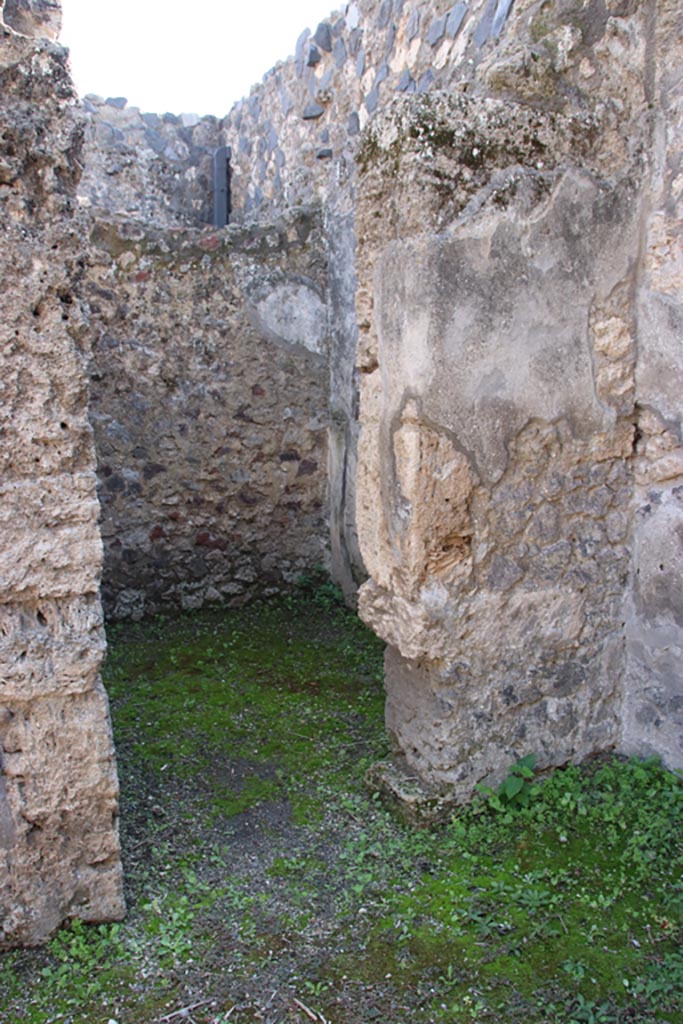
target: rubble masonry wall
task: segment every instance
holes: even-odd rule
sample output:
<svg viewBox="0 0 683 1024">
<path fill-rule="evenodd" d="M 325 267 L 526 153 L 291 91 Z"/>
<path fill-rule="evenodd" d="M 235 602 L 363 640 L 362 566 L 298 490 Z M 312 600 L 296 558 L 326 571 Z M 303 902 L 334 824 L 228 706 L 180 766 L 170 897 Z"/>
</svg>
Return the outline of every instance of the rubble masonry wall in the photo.
<svg viewBox="0 0 683 1024">
<path fill-rule="evenodd" d="M 86 364 L 91 342 L 76 293 L 85 260 L 86 234 L 74 202 L 83 140 L 64 50 L 50 42 L 19 35 L 2 23 L 0 11 L 0 215 L 2 293 L 0 297 L 0 508 L 2 545 L 0 565 L 0 944 L 35 944 L 45 939 L 64 919 L 107 920 L 121 917 L 124 911 L 117 828 L 118 790 L 107 702 L 99 677 L 104 637 L 99 588 L 102 561 L 92 431 L 88 421 Z"/>
<path fill-rule="evenodd" d="M 96 221 L 92 233 L 89 271 L 82 287 L 94 335 L 90 413 L 96 441 L 105 562 L 102 592 L 106 612 L 116 618 L 138 617 L 164 607 L 196 608 L 211 602 L 240 602 L 257 594 L 272 594 L 328 560 L 327 507 L 328 355 L 326 261 L 319 214 L 301 210 L 269 227 L 231 227 L 215 232 L 157 229 L 132 221 Z"/>
</svg>

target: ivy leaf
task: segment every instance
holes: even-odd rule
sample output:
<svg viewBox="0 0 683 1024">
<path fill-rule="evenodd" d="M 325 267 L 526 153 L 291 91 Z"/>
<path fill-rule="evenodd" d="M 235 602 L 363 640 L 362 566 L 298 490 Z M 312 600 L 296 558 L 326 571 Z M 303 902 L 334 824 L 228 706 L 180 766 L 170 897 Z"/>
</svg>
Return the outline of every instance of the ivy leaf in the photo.
<svg viewBox="0 0 683 1024">
<path fill-rule="evenodd" d="M 521 791 L 525 781 L 520 777 L 515 775 L 509 775 L 501 786 L 502 794 L 510 801 Z"/>
</svg>

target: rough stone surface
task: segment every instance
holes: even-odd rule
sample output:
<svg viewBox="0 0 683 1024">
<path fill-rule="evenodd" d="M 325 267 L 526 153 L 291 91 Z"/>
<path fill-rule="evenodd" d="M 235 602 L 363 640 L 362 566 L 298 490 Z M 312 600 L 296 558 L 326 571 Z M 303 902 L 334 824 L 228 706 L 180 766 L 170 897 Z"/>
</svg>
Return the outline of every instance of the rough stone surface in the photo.
<svg viewBox="0 0 683 1024">
<path fill-rule="evenodd" d="M 133 222 L 97 222 L 93 229 L 90 271 L 84 285 L 95 343 L 91 368 L 91 416 L 95 431 L 105 559 L 103 597 L 108 615 L 134 618 L 171 604 L 193 609 L 211 601 L 241 601 L 256 593 L 271 593 L 328 558 L 326 519 L 328 406 L 326 282 L 326 255 L 317 214 L 301 210 L 273 227 L 230 227 L 220 232 L 151 230 Z"/>
<path fill-rule="evenodd" d="M 41 943 L 66 919 L 109 920 L 122 917 L 123 907 L 117 828 L 117 784 L 107 704 L 98 674 L 105 644 L 99 595 L 102 549 L 98 530 L 92 433 L 87 417 L 88 334 L 75 292 L 84 262 L 85 234 L 74 207 L 82 153 L 82 127 L 76 112 L 64 51 L 52 43 L 28 38 L 42 30 L 41 15 L 54 13 L 57 4 L 5 4 L 11 31 L 0 22 L 0 233 L 0 273 L 3 285 L 0 301 L 0 657 L 0 945 Z M 24 20 L 34 13 L 38 22 L 35 33 Z"/>
<path fill-rule="evenodd" d="M 357 144 L 352 116 L 360 111 L 362 124 L 376 115 L 399 89 L 408 89 L 408 81 L 423 83 L 422 88 L 460 87 L 474 79 L 474 69 L 489 50 L 473 43 L 472 35 L 489 0 L 473 0 L 468 4 L 449 5 L 439 0 L 410 0 L 397 6 L 382 0 L 369 0 L 347 6 L 342 19 L 333 16 L 318 26 L 314 39 L 318 45 L 315 61 L 304 66 L 307 40 L 301 39 L 297 57 L 279 64 L 223 118 L 222 128 L 236 155 L 232 168 L 236 218 L 242 210 L 267 218 L 293 203 L 309 203 L 315 196 L 343 212 L 346 203 L 339 193 L 352 189 L 356 171 L 353 158 Z M 260 137 L 269 122 L 285 161 L 278 167 L 268 153 L 263 181 L 256 183 L 242 141 Z M 323 164 L 317 159 L 319 126 L 323 125 L 329 129 L 333 158 Z M 292 101 L 284 108 L 281 101 L 283 91 Z M 332 46 L 332 34 L 338 34 Z"/>
<path fill-rule="evenodd" d="M 431 827 L 447 822 L 452 815 L 455 807 L 453 799 L 439 787 L 428 784 L 410 769 L 402 756 L 398 755 L 393 758 L 371 765 L 365 775 L 365 784 L 373 794 L 379 794 L 385 805 L 403 821 L 409 825 L 419 827 Z"/>
<path fill-rule="evenodd" d="M 103 594 L 112 615 L 136 617 L 170 602 L 184 607 L 271 591 L 327 557 L 350 601 L 366 570 L 360 612 L 386 641 L 387 722 L 399 764 L 374 771 L 369 782 L 405 804 L 414 821 L 469 797 L 478 781 L 496 784 L 517 757 L 533 752 L 543 768 L 613 747 L 683 766 L 682 606 L 683 470 L 680 337 L 683 326 L 683 15 L 678 0 L 644 1 L 362 0 L 299 37 L 294 58 L 280 64 L 223 118 L 139 112 L 122 97 L 83 100 L 84 148 L 61 49 L 32 37 L 57 31 L 56 0 L 2 0 L 0 197 L 3 207 L 2 383 L 0 641 L 0 906 L 4 943 L 42 941 L 64 918 L 111 919 L 123 913 L 115 823 L 117 796 L 106 702 L 97 676 L 103 647 L 99 585 L 101 555 L 85 368 L 89 355 L 106 566 Z M 212 153 L 231 145 L 232 227 L 210 230 Z M 88 259 L 74 198 L 92 228 Z"/>
<path fill-rule="evenodd" d="M 342 18 L 330 17 L 316 29 L 315 42 L 308 31 L 299 35 L 294 58 L 278 64 L 221 120 L 206 117 L 188 129 L 180 116 L 145 114 L 112 101 L 87 96 L 86 172 L 79 191 L 83 203 L 92 209 L 141 219 L 160 227 L 196 226 L 211 220 L 211 154 L 218 145 L 232 146 L 231 177 L 233 223 L 258 217 L 265 225 L 294 205 L 322 201 L 329 212 L 328 223 L 352 223 L 359 129 L 385 107 L 397 91 L 426 93 L 433 88 L 478 88 L 475 72 L 482 60 L 491 58 L 493 46 L 475 44 L 472 34 L 488 10 L 488 0 L 449 5 L 439 0 L 412 0 L 396 5 L 380 0 L 366 0 L 361 4 L 348 4 Z M 330 470 L 333 571 L 349 597 L 364 572 L 356 541 L 353 509 L 355 448 L 337 458 L 331 453 Z M 330 442 L 333 453 L 343 436 L 354 446 L 358 426 L 347 416 L 356 414 L 354 370 L 355 327 L 348 330 L 330 364 L 330 393 L 335 413 Z M 353 295 L 346 291 L 346 308 L 335 307 L 334 316 L 341 323 L 353 323 Z M 435 18 L 445 26 L 440 43 L 433 47 L 426 37 Z M 327 238 L 330 254 L 335 250 L 335 238 Z M 336 396 L 337 384 L 350 389 Z"/>
<path fill-rule="evenodd" d="M 680 356 L 683 327 L 683 97 L 683 13 L 675 0 L 660 0 L 651 41 L 653 73 L 651 100 L 654 112 L 652 155 L 652 185 L 644 245 L 644 258 L 638 300 L 638 353 L 635 382 L 639 435 L 636 463 L 635 515 L 633 528 L 631 585 L 627 607 L 627 679 L 624 710 L 622 744 L 629 753 L 662 755 L 669 764 L 683 766 L 683 492 L 683 364 Z"/>
<path fill-rule="evenodd" d="M 658 647 L 666 618 L 666 645 L 679 651 L 674 610 L 656 595 L 678 593 L 679 563 L 672 546 L 683 457 L 680 444 L 681 222 L 681 13 L 673 0 L 640 4 L 483 0 L 452 4 L 435 0 L 364 0 L 299 37 L 294 59 L 279 64 L 222 120 L 150 115 L 92 97 L 87 103 L 91 137 L 84 203 L 167 227 L 200 223 L 209 209 L 202 172 L 214 144 L 232 145 L 233 221 L 268 223 L 296 203 L 323 202 L 327 254 L 328 436 L 331 566 L 350 599 L 364 573 L 353 506 L 358 478 L 361 548 L 372 578 L 361 597 L 364 613 L 395 648 L 388 658 L 397 681 L 389 705 L 390 724 L 404 748 L 436 713 L 457 663 L 473 694 L 505 722 L 489 742 L 473 726 L 461 749 L 489 749 L 463 771 L 457 727 L 435 724 L 434 750 L 411 757 L 425 775 L 453 778 L 464 796 L 479 775 L 535 745 L 549 764 L 615 743 L 629 750 L 661 750 L 671 764 L 680 763 L 680 675 L 669 670 Z M 292 309 L 303 297 L 311 348 L 318 348 L 323 319 L 315 294 L 293 280 L 250 303 L 249 323 L 262 337 L 283 334 Z M 113 502 L 139 484 L 113 472 Z M 569 682 L 556 682 L 571 663 L 575 693 L 554 704 Z M 366 422 L 360 460 L 357 454 L 359 390 Z M 147 133 L 143 160 L 134 159 L 140 131 Z M 526 738 L 514 731 L 530 715 Z M 403 735 L 402 714 L 415 721 Z M 407 98 L 387 114 L 397 93 Z"/>
<path fill-rule="evenodd" d="M 60 31 L 62 18 L 60 0 L 4 0 L 4 7 L 2 13 L 4 23 L 15 31 L 27 36 L 57 40 Z"/>
<path fill-rule="evenodd" d="M 83 207 L 108 214 L 114 213 L 143 221 L 151 226 L 186 227 L 211 223 L 213 214 L 213 152 L 225 143 L 218 117 L 183 114 L 178 116 L 143 113 L 136 107 L 129 107 L 123 98 L 102 98 L 90 95 L 83 100 L 85 125 L 84 172 L 78 187 L 79 202 Z"/>
<path fill-rule="evenodd" d="M 644 66 L 648 18 L 597 4 L 568 3 L 556 8 L 531 0 L 510 5 L 496 0 L 473 0 L 467 5 L 407 0 L 386 17 L 387 6 L 376 0 L 350 5 L 334 29 L 345 46 L 346 60 L 340 62 L 341 47 L 330 55 L 323 51 L 315 68 L 303 68 L 303 40 L 300 61 L 286 61 L 274 68 L 244 101 L 238 102 L 221 124 L 234 153 L 232 181 L 235 219 L 255 215 L 266 220 L 290 204 L 322 199 L 331 223 L 353 215 L 357 183 L 358 129 L 373 123 L 398 92 L 425 94 L 438 89 L 476 97 L 489 96 L 513 101 L 512 120 L 500 136 L 509 147 L 508 167 L 514 167 L 529 129 L 539 145 L 535 154 L 523 153 L 523 159 L 542 172 L 548 153 L 562 151 L 558 128 L 552 139 L 536 136 L 533 123 L 535 111 L 598 115 L 602 143 L 594 173 L 608 176 L 637 156 L 635 149 L 642 144 L 642 132 L 623 129 L 641 117 L 646 104 Z M 331 460 L 331 471 L 344 474 L 340 480 L 330 477 L 331 514 L 333 522 L 347 524 L 341 549 L 351 554 L 356 547 L 353 510 L 346 507 L 356 488 L 347 471 L 356 465 L 355 451 Z M 606 388 L 613 406 L 617 389 L 622 391 L 622 405 L 630 402 L 634 381 L 625 359 L 613 360 L 596 353 L 601 363 L 597 404 Z M 452 174 L 462 183 L 476 185 L 490 157 L 474 144 L 463 149 L 467 161 Z M 351 363 L 340 373 L 333 369 L 331 395 L 342 421 L 353 406 L 353 389 L 335 399 L 336 382 L 354 380 Z M 266 153 L 258 178 L 254 176 L 249 144 L 264 135 L 267 124 L 278 144 Z M 346 581 L 363 578 L 361 559 L 346 564 L 338 578 Z M 332 158 L 318 160 L 320 129 L 326 129 Z M 444 21 L 445 31 L 432 47 L 428 37 L 432 23 Z M 446 173 L 437 150 L 433 164 L 435 183 Z M 353 444 L 358 428 L 346 419 L 342 431 Z M 498 195 L 516 187 L 513 174 L 501 184 Z M 302 117 L 314 101 L 318 118 Z M 583 350 L 584 382 L 589 355 Z M 527 108 L 526 124 L 519 110 Z"/>
<path fill-rule="evenodd" d="M 366 129 L 359 152 L 360 178 L 356 210 L 361 421 L 357 521 L 362 554 L 371 578 L 360 591 L 362 617 L 386 640 L 387 725 L 399 752 L 422 779 L 447 787 L 456 800 L 469 798 L 477 782 L 499 780 L 517 757 L 534 752 L 540 766 L 564 763 L 610 747 L 661 754 L 672 767 L 682 766 L 681 606 L 680 279 L 680 55 L 663 41 L 680 36 L 682 14 L 664 1 L 651 9 L 598 15 L 575 36 L 567 23 L 541 17 L 538 4 L 515 8 L 518 20 L 496 51 L 485 49 L 470 98 L 437 95 L 395 103 Z M 538 66 L 533 77 L 525 70 L 534 39 Z M 634 497 L 640 505 L 632 538 Z M 656 90 L 656 119 L 648 114 Z"/>
</svg>

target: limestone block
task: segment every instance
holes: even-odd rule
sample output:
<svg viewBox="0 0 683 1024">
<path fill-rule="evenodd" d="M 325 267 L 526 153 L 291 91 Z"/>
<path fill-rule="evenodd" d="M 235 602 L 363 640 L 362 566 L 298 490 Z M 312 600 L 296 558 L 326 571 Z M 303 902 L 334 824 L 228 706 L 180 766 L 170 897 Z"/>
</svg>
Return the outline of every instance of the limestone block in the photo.
<svg viewBox="0 0 683 1024">
<path fill-rule="evenodd" d="M 3 667 L 3 675 L 0 681 L 0 703 L 12 701 L 29 701 L 57 694 L 68 695 L 89 691 L 95 687 L 104 650 L 101 604 L 93 592 L 87 598 L 71 597 L 60 601 L 53 597 L 40 599 L 35 605 L 0 604 L 0 663 Z"/>
<path fill-rule="evenodd" d="M 638 510 L 634 540 L 633 587 L 627 606 L 628 678 L 623 712 L 622 743 L 626 752 L 646 756 L 659 755 L 672 767 L 681 767 L 683 745 L 683 678 L 680 670 L 683 657 L 683 593 L 680 583 L 683 570 L 683 484 L 674 487 L 650 489 Z"/>
<path fill-rule="evenodd" d="M 386 552 L 390 550 L 387 519 L 382 515 L 378 515 L 378 499 L 382 492 L 382 474 L 380 431 L 382 416 L 382 381 L 379 369 L 371 373 L 362 373 L 360 381 L 360 404 L 363 411 L 363 420 L 358 445 L 358 467 L 356 483 L 356 515 L 360 547 L 364 563 L 369 574 L 381 587 L 388 587 L 394 562 L 385 558 Z"/>
<path fill-rule="evenodd" d="M 543 766 L 577 760 L 617 742 L 624 663 L 623 590 L 629 560 L 623 516 L 632 488 L 634 361 L 633 300 L 641 214 L 637 174 L 601 180 L 590 167 L 595 154 L 578 129 L 572 142 L 554 119 L 537 118 L 532 131 L 545 142 L 541 165 L 529 151 L 516 154 L 522 165 L 508 171 L 496 142 L 506 120 L 527 115 L 480 101 L 432 99 L 414 106 L 402 102 L 366 135 L 364 178 L 358 204 L 360 313 L 375 350 L 359 354 L 362 374 L 358 519 L 360 544 L 371 577 L 359 593 L 359 613 L 389 645 L 386 664 L 387 726 L 407 764 L 430 784 L 446 786 L 455 800 L 469 799 L 477 782 L 500 778 L 519 755 L 534 752 Z"/>
<path fill-rule="evenodd" d="M 645 262 L 651 286 L 656 292 L 678 298 L 683 290 L 683 219 L 677 217 L 668 218 L 659 210 L 652 218 L 649 229 L 649 244 Z M 683 181 L 678 181 L 672 199 L 679 200 L 683 191 Z"/>
<path fill-rule="evenodd" d="M 399 550 L 398 564 L 407 577 L 410 590 L 418 586 L 426 579 L 439 579 L 441 583 L 453 585 L 471 572 L 471 545 L 472 525 L 468 505 L 473 489 L 473 479 L 467 458 L 455 448 L 449 438 L 428 427 L 421 421 L 416 401 L 409 401 L 403 410 L 400 427 L 394 433 L 393 443 L 398 505 L 394 510 L 391 527 L 393 545 Z"/>
<path fill-rule="evenodd" d="M 95 491 L 95 476 L 92 472 L 0 483 L 0 526 L 9 548 L 5 556 L 0 577 L 0 603 L 18 598 L 61 597 L 76 593 L 95 593 L 98 587 L 101 558 L 101 543 L 97 526 L 98 506 Z"/>
<path fill-rule="evenodd" d="M 639 328 L 636 384 L 638 402 L 658 411 L 668 420 L 677 423 L 680 437 L 681 413 L 681 384 L 680 338 L 683 325 L 683 223 L 680 214 L 683 186 L 680 169 L 683 152 L 683 74 L 681 70 L 683 57 L 683 13 L 675 3 L 661 0 L 655 25 L 656 67 L 654 84 L 656 100 L 652 153 L 651 212 L 647 226 L 643 280 L 639 296 Z"/>
<path fill-rule="evenodd" d="M 121 871 L 116 830 L 118 788 L 110 738 L 110 726 L 104 695 L 99 684 L 86 693 L 52 697 L 34 702 L 5 705 L 0 712 L 0 745 L 5 793 L 0 793 L 6 830 L 0 836 L 0 886 L 3 914 L 0 944 L 35 944 L 45 940 L 66 917 L 97 921 L 119 919 L 124 912 Z"/>
</svg>

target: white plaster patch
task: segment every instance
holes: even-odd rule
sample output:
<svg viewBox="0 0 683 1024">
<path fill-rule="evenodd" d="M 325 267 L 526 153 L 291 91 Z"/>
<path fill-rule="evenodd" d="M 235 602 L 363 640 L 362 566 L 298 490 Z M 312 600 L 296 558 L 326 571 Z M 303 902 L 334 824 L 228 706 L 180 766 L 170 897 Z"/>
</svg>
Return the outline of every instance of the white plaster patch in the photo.
<svg viewBox="0 0 683 1024">
<path fill-rule="evenodd" d="M 411 380 L 418 391 L 423 391 L 428 386 L 433 374 L 433 367 L 432 350 L 429 343 L 430 333 L 430 319 L 428 311 L 417 311 L 407 320 L 401 353 L 401 371 L 404 380 Z"/>
<path fill-rule="evenodd" d="M 300 282 L 286 282 L 275 287 L 254 305 L 259 328 L 272 339 L 302 346 L 314 353 L 323 352 L 326 333 L 326 307 L 318 294 L 312 287 Z"/>
</svg>

